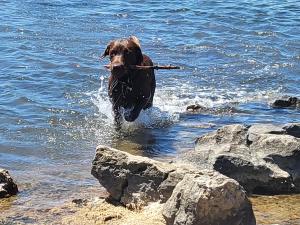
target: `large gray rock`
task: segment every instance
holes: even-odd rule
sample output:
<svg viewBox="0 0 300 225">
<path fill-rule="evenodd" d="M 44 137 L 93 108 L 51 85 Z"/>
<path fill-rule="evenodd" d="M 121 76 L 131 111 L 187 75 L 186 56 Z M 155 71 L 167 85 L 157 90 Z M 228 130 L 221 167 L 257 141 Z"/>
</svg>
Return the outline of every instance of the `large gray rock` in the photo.
<svg viewBox="0 0 300 225">
<path fill-rule="evenodd" d="M 255 225 L 256 223 L 252 208 L 243 188 L 234 180 L 224 176 L 217 172 L 208 172 L 204 175 L 188 174 L 184 176 L 183 180 L 178 183 L 169 199 L 164 206 L 163 211 L 163 215 L 168 225 L 239 225 Z"/>
<path fill-rule="evenodd" d="M 136 156 L 111 148 L 98 145 L 92 167 L 92 173 L 107 190 L 113 198 L 129 207 L 139 207 L 145 205 L 149 202 L 155 201 L 166 202 L 164 208 L 164 214 L 167 224 L 191 224 L 220 225 L 224 224 L 239 225 L 250 225 L 255 224 L 255 219 L 253 214 L 252 207 L 246 196 L 243 188 L 235 181 L 215 171 L 205 170 L 201 171 L 189 165 L 177 164 L 157 161 L 144 157 Z"/>
<path fill-rule="evenodd" d="M 214 169 L 236 180 L 242 184 L 247 191 L 262 194 L 276 194 L 283 193 L 300 192 L 300 124 L 288 124 L 284 126 L 277 126 L 269 124 L 260 124 L 251 126 L 237 125 L 231 125 L 223 127 L 214 132 L 201 136 L 196 142 L 195 150 L 182 155 L 178 158 L 182 161 L 190 163 L 199 168 Z"/>
<path fill-rule="evenodd" d="M 18 190 L 17 186 L 10 175 L 8 171 L 0 168 L 0 198 L 10 197 L 11 196 L 17 194 Z"/>
<path fill-rule="evenodd" d="M 97 148 L 95 157 L 93 161 L 91 174 L 98 179 L 102 186 L 104 186 L 110 194 L 113 199 L 119 201 L 125 205 L 134 207 L 146 204 L 151 201 L 160 201 L 165 202 L 171 195 L 174 188 L 180 180 L 182 180 L 186 173 L 202 173 L 185 166 L 178 166 L 171 163 L 166 163 L 160 162 L 144 157 L 131 155 L 131 154 L 111 148 L 103 146 L 98 146 Z"/>
</svg>

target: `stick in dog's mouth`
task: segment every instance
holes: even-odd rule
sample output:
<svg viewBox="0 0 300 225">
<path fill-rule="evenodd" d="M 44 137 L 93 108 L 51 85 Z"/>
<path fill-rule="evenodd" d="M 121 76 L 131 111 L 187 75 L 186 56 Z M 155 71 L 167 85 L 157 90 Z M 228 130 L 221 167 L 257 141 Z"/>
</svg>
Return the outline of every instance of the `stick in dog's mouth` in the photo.
<svg viewBox="0 0 300 225">
<path fill-rule="evenodd" d="M 133 65 L 131 65 L 127 66 L 131 69 L 137 70 L 150 69 L 156 69 L 154 70 L 163 69 L 183 69 L 183 67 L 177 66 L 168 65 L 164 66 L 155 65 L 151 66 L 147 66 Z M 112 70 L 111 65 L 112 64 L 107 64 L 109 65 L 105 65 L 103 66 L 109 70 Z"/>
</svg>

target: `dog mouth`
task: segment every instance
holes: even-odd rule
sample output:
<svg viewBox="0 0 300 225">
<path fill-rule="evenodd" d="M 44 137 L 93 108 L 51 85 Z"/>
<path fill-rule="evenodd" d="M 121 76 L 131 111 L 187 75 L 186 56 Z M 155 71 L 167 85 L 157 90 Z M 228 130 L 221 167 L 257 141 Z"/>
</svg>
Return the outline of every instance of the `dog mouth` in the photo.
<svg viewBox="0 0 300 225">
<path fill-rule="evenodd" d="M 112 75 L 113 75 L 119 78 L 123 77 L 124 75 L 128 73 L 128 67 L 126 65 L 122 64 L 111 64 L 111 71 Z"/>
</svg>

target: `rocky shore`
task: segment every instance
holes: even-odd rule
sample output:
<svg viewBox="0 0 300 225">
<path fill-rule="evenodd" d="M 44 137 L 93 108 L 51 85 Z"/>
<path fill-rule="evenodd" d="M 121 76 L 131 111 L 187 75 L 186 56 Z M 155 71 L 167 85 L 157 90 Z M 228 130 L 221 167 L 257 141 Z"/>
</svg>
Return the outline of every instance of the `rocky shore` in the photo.
<svg viewBox="0 0 300 225">
<path fill-rule="evenodd" d="M 256 224 L 252 208 L 247 196 L 253 194 L 273 194 L 300 193 L 300 168 L 298 162 L 300 158 L 300 124 L 288 124 L 280 126 L 269 124 L 257 124 L 249 126 L 237 124 L 222 127 L 215 131 L 199 137 L 196 142 L 195 149 L 181 154 L 171 162 L 160 162 L 145 157 L 135 156 L 118 150 L 103 146 L 97 148 L 92 167 L 92 173 L 107 190 L 113 199 L 130 208 L 140 208 L 152 202 L 164 203 L 162 213 L 167 224 Z"/>
<path fill-rule="evenodd" d="M 65 216 L 50 224 L 79 224 L 83 221 L 90 224 L 133 224 L 138 220 L 145 224 L 161 224 L 222 225 L 256 225 L 256 219 L 254 215 L 259 215 L 260 221 L 262 221 L 261 211 L 268 212 L 269 209 L 264 207 L 257 198 L 248 199 L 253 194 L 265 195 L 266 206 L 270 194 L 291 194 L 300 193 L 300 167 L 298 162 L 300 158 L 300 123 L 280 125 L 266 124 L 243 125 L 239 124 L 224 126 L 210 133 L 203 135 L 196 140 L 194 149 L 180 154 L 171 161 L 154 160 L 146 157 L 132 155 L 122 151 L 105 146 L 98 146 L 92 165 L 91 173 L 107 191 L 109 195 L 108 202 L 103 199 L 95 201 L 89 201 L 85 199 L 75 199 L 71 204 L 46 212 Z M 8 197 L 17 193 L 18 189 L 12 178 L 6 170 L 0 170 L 0 198 Z M 297 211 L 290 209 L 291 215 L 297 215 Z M 277 206 L 276 201 L 272 207 L 272 211 Z M 300 221 L 300 217 L 294 216 L 295 220 Z M 252 208 L 252 202 L 256 203 L 256 207 Z M 0 222 L 6 222 L 0 218 Z"/>
</svg>

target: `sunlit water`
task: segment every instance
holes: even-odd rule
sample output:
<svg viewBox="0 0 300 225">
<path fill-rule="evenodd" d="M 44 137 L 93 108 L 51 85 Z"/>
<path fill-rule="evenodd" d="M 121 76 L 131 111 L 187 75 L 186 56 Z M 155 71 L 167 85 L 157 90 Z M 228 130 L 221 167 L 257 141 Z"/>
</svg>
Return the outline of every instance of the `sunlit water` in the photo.
<svg viewBox="0 0 300 225">
<path fill-rule="evenodd" d="M 22 191 L 10 210 L 23 206 L 23 210 L 34 207 L 48 207 L 64 201 L 76 193 L 80 194 L 97 186 L 97 182 L 90 174 L 91 163 L 97 144 L 103 144 L 111 146 L 139 155 L 154 157 L 176 157 L 177 152 L 193 148 L 195 138 L 225 124 L 240 123 L 283 123 L 300 121 L 300 110 L 284 109 L 272 109 L 269 104 L 275 99 L 285 95 L 300 96 L 300 3 L 296 1 L 178 1 L 52 1 L 42 0 L 32 1 L 0 0 L 0 68 L 0 166 L 9 170 L 20 185 Z M 114 130 L 110 104 L 107 94 L 108 72 L 102 67 L 108 60 L 98 61 L 109 40 L 134 34 L 140 39 L 143 51 L 151 57 L 155 63 L 180 65 L 184 70 L 156 71 L 157 87 L 154 99 L 154 107 L 142 113 L 136 122 L 124 125 L 121 133 Z M 185 113 L 186 106 L 195 103 L 214 109 L 225 108 L 214 113 L 192 114 Z"/>
</svg>

